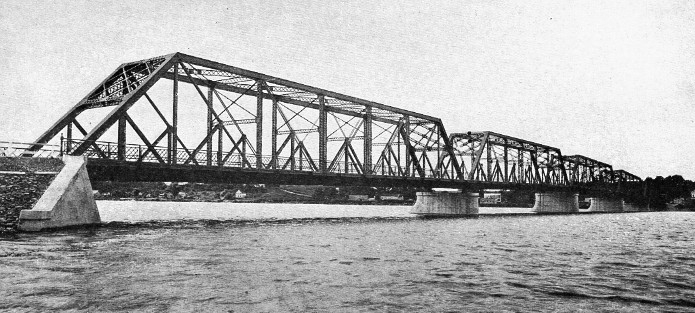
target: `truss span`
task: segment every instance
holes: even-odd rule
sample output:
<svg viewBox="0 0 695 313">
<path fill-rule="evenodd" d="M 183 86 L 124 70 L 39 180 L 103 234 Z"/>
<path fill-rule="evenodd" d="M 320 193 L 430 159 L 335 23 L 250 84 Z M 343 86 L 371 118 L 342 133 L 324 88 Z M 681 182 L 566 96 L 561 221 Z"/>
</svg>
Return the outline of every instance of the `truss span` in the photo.
<svg viewBox="0 0 695 313">
<path fill-rule="evenodd" d="M 304 184 L 334 182 L 345 184 L 378 184 L 397 181 L 401 184 L 428 187 L 464 187 L 473 183 L 483 186 L 543 186 L 565 187 L 595 182 L 634 181 L 640 178 L 626 172 L 614 173 L 609 165 L 581 156 L 563 157 L 560 149 L 492 132 L 472 132 L 449 135 L 438 118 L 180 53 L 172 54 L 122 64 L 65 114 L 24 151 L 24 155 L 33 155 L 52 144 L 60 144 L 61 153 L 87 156 L 105 179 L 185 179 L 198 181 L 231 179 L 264 180 L 282 179 Z M 157 175 L 169 171 L 177 175 Z"/>
</svg>

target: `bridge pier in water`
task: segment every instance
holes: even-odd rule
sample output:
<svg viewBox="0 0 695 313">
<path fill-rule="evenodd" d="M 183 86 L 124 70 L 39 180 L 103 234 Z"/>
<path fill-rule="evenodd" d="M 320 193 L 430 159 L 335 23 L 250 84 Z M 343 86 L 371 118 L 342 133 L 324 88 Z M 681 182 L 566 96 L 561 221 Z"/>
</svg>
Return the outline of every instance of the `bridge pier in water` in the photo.
<svg viewBox="0 0 695 313">
<path fill-rule="evenodd" d="M 623 199 L 617 198 L 612 198 L 608 197 L 604 198 L 599 197 L 590 198 L 590 205 L 588 209 L 589 212 L 623 212 L 625 207 Z"/>
<path fill-rule="evenodd" d="M 467 192 L 416 192 L 417 200 L 410 213 L 422 216 L 437 217 L 474 216 L 478 214 L 479 208 L 479 194 Z"/>
<path fill-rule="evenodd" d="M 535 203 L 532 211 L 538 213 L 572 213 L 579 212 L 578 194 L 573 192 L 544 192 L 535 194 Z"/>
</svg>

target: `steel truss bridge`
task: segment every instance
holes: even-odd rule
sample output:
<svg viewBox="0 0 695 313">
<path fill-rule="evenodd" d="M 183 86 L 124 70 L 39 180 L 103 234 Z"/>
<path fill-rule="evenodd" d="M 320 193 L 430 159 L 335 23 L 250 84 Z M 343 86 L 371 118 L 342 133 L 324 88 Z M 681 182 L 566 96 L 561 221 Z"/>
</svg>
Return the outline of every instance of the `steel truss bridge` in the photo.
<svg viewBox="0 0 695 313">
<path fill-rule="evenodd" d="M 135 181 L 160 181 L 395 186 L 415 186 L 425 188 L 514 188 L 557 189 L 608 188 L 642 181 L 639 177 L 622 170 L 613 170 L 611 165 L 580 155 L 564 156 L 558 148 L 492 132 L 469 132 L 448 134 L 439 118 L 357 98 L 180 53 L 122 64 L 65 114 L 32 144 L 20 150 L 24 156 L 38 155 L 50 145 L 58 145 L 61 153 L 89 157 L 88 170 L 92 180 Z"/>
</svg>

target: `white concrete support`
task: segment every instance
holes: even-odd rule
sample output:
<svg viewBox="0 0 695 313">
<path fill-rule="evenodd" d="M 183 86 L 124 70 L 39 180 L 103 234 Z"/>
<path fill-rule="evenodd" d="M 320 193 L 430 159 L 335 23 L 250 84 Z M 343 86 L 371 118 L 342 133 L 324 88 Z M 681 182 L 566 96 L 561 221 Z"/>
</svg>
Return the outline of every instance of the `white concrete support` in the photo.
<svg viewBox="0 0 695 313">
<path fill-rule="evenodd" d="M 46 229 L 80 225 L 97 224 L 101 222 L 86 168 L 86 160 L 81 156 L 64 156 L 65 165 L 38 201 L 31 210 L 21 210 L 18 228 L 23 231 L 38 231 Z"/>
<path fill-rule="evenodd" d="M 535 193 L 535 203 L 533 209 L 534 212 L 539 213 L 573 213 L 579 211 L 578 194 L 571 192 L 548 192 L 544 193 Z"/>
<path fill-rule="evenodd" d="M 620 199 L 600 198 L 590 198 L 590 206 L 588 210 L 590 212 L 624 212 L 624 200 Z"/>
<path fill-rule="evenodd" d="M 477 215 L 479 207 L 478 197 L 478 193 L 444 192 L 416 192 L 417 200 L 410 213 L 422 216 L 464 216 Z"/>
</svg>

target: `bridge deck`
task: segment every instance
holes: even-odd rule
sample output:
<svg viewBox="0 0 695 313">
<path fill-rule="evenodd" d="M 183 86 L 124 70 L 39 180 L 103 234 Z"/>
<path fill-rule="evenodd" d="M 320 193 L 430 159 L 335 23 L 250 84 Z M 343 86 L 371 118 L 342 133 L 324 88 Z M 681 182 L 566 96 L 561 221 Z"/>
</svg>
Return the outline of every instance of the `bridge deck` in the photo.
<svg viewBox="0 0 695 313">
<path fill-rule="evenodd" d="M 437 188 L 448 188 L 468 190 L 497 189 L 531 190 L 542 191 L 575 191 L 579 192 L 603 190 L 607 187 L 596 184 L 590 185 L 517 184 L 513 183 L 457 180 L 438 178 L 403 177 L 379 175 L 370 175 L 335 173 L 329 173 L 323 174 L 309 171 L 265 170 L 259 170 L 251 168 L 225 167 L 198 165 L 166 164 L 147 162 L 133 162 L 99 159 L 90 159 L 87 168 L 91 179 L 99 181 L 145 181 L 166 182 L 179 181 L 209 183 L 247 183 L 293 185 L 359 186 L 400 187 L 410 187 L 426 189 Z"/>
</svg>

